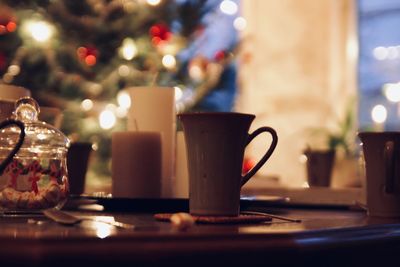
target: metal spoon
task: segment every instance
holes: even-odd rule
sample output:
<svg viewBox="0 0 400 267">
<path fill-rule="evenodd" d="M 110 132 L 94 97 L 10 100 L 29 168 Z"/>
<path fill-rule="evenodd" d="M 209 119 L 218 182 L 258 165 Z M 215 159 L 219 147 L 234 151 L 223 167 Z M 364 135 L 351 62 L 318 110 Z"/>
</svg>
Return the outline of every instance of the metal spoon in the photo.
<svg viewBox="0 0 400 267">
<path fill-rule="evenodd" d="M 58 223 L 65 225 L 74 225 L 80 223 L 85 220 L 104 223 L 120 228 L 127 229 L 135 229 L 135 226 L 130 224 L 114 221 L 107 221 L 94 219 L 86 218 L 80 218 L 63 211 L 55 209 L 47 209 L 43 211 L 43 213 L 46 217 Z"/>
</svg>

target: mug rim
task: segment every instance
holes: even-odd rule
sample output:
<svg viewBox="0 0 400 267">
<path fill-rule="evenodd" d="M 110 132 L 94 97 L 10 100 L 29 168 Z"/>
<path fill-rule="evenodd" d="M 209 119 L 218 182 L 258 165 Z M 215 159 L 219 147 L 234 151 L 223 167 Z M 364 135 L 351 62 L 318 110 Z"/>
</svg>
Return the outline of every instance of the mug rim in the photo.
<svg viewBox="0 0 400 267">
<path fill-rule="evenodd" d="M 235 112 L 212 112 L 206 111 L 204 112 L 200 111 L 198 112 L 186 112 L 177 114 L 178 117 L 200 116 L 238 116 L 251 117 L 255 118 L 256 116 L 257 115 L 247 113 Z"/>
<path fill-rule="evenodd" d="M 365 131 L 358 132 L 357 136 L 368 135 L 400 135 L 400 131 L 388 131 L 378 132 L 366 131 Z"/>
</svg>

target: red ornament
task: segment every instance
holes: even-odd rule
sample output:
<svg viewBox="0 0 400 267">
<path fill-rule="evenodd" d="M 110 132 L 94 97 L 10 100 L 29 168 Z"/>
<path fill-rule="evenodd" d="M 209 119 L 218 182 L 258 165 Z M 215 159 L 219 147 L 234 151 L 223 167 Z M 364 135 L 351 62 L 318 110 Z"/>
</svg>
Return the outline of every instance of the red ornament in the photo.
<svg viewBox="0 0 400 267">
<path fill-rule="evenodd" d="M 77 49 L 77 55 L 80 60 L 86 64 L 86 65 L 91 66 L 95 65 L 97 61 L 98 50 L 95 47 L 91 46 L 82 46 Z"/>
<path fill-rule="evenodd" d="M 0 35 L 2 35 L 13 32 L 16 30 L 17 26 L 16 20 L 14 14 L 13 16 L 13 11 L 12 9 L 7 7 L 8 6 L 2 6 L 1 4 L 0 9 Z"/>
<path fill-rule="evenodd" d="M 159 23 L 154 25 L 150 28 L 149 33 L 152 38 L 151 37 L 152 42 L 154 45 L 158 45 L 163 42 L 166 41 L 168 41 L 172 35 L 168 26 L 164 23 Z"/>
<path fill-rule="evenodd" d="M 245 158 L 243 162 L 242 170 L 242 174 L 246 174 L 248 172 L 254 167 L 256 163 L 254 159 L 250 158 Z"/>
<path fill-rule="evenodd" d="M 219 62 L 220 61 L 221 61 L 226 58 L 226 52 L 222 50 L 218 51 L 217 51 L 214 56 L 215 61 Z"/>
</svg>

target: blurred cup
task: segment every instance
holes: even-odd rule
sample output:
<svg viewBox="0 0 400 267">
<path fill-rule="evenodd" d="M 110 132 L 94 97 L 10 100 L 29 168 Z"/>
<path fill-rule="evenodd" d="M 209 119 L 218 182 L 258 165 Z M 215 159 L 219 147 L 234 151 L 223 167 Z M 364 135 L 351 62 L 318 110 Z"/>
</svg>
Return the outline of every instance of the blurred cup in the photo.
<svg viewBox="0 0 400 267">
<path fill-rule="evenodd" d="M 24 97 L 31 96 L 31 94 L 29 90 L 23 87 L 16 86 L 12 85 L 0 84 L 0 99 L 3 100 L 7 100 L 14 101 L 19 99 L 20 98 Z"/>
<path fill-rule="evenodd" d="M 88 142 L 72 142 L 68 150 L 67 157 L 67 166 L 69 178 L 70 192 L 72 194 L 78 195 L 82 194 L 85 190 L 86 175 L 88 167 L 89 160 L 92 149 L 92 144 Z"/>
</svg>

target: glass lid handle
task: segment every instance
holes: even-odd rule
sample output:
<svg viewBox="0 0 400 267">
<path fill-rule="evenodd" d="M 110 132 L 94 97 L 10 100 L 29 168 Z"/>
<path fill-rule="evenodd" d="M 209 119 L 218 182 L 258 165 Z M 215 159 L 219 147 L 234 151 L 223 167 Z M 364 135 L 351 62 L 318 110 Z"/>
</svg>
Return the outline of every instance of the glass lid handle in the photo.
<svg viewBox="0 0 400 267">
<path fill-rule="evenodd" d="M 33 122 L 38 120 L 38 116 L 40 112 L 40 108 L 38 104 L 33 98 L 29 97 L 25 97 L 18 99 L 15 104 L 15 109 L 14 114 L 15 112 L 15 118 L 23 122 Z"/>
</svg>

